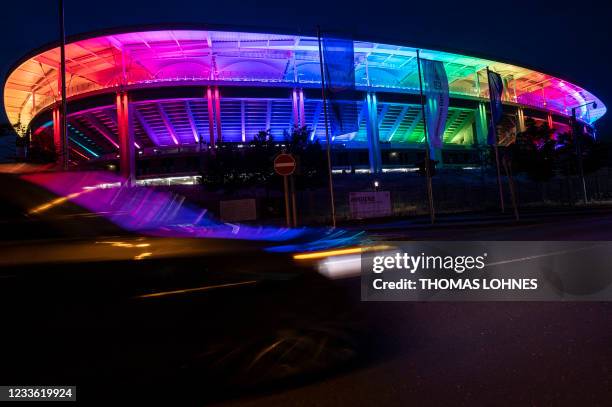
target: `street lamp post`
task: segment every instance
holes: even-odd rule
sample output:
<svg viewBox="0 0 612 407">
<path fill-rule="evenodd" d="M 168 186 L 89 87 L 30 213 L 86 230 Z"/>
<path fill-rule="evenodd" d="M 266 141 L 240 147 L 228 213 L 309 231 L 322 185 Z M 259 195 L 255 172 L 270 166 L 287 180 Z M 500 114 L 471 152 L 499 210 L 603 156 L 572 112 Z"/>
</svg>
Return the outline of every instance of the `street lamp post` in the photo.
<svg viewBox="0 0 612 407">
<path fill-rule="evenodd" d="M 60 90 L 61 94 L 60 115 L 60 121 L 61 153 L 60 163 L 63 170 L 67 170 L 69 163 L 69 139 L 67 133 L 66 85 L 66 66 L 65 47 L 66 43 L 64 17 L 64 0 L 59 0 L 59 20 L 60 42 Z"/>
<path fill-rule="evenodd" d="M 590 102 L 572 108 L 572 134 L 574 138 L 575 146 L 577 157 L 583 192 L 583 198 L 585 205 L 588 201 L 585 178 L 584 175 L 583 161 L 580 136 L 576 130 L 577 125 L 576 110 L 577 109 L 591 105 L 595 108 L 597 108 L 596 102 Z"/>
</svg>

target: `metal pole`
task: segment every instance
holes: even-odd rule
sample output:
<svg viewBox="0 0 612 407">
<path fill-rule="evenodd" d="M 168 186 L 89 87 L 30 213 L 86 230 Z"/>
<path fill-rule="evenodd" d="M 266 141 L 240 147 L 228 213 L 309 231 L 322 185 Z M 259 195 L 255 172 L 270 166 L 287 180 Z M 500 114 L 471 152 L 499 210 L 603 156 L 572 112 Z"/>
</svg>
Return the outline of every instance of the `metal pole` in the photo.
<svg viewBox="0 0 612 407">
<path fill-rule="evenodd" d="M 283 176 L 284 191 L 285 205 L 286 225 L 287 227 L 291 227 L 290 211 L 289 199 L 288 184 L 288 176 Z"/>
<path fill-rule="evenodd" d="M 581 148 L 581 144 L 580 135 L 576 130 L 577 125 L 576 110 L 575 106 L 572 110 L 572 133 L 574 136 L 575 147 L 577 156 L 580 178 L 581 176 L 581 180 L 583 192 L 583 200 L 586 205 L 588 201 L 587 195 L 585 179 L 584 175 L 583 160 Z"/>
<path fill-rule="evenodd" d="M 494 130 L 493 130 L 495 138 L 494 152 L 495 154 L 496 164 L 497 180 L 500 200 L 501 210 L 502 213 L 506 212 L 505 211 L 505 207 L 503 195 L 503 188 L 501 180 L 500 164 L 498 148 L 496 131 Z"/>
<path fill-rule="evenodd" d="M 323 61 L 322 44 L 321 34 L 319 25 L 317 26 L 318 48 L 319 52 L 320 66 L 322 89 L 322 100 L 324 112 L 325 130 L 327 149 L 326 148 L 327 157 L 329 184 L 330 199 L 332 223 L 332 227 L 336 228 L 336 216 L 332 174 L 331 155 L 331 142 L 329 132 L 328 113 L 327 104 L 326 87 Z"/>
<path fill-rule="evenodd" d="M 511 197 L 515 219 L 517 221 L 519 221 L 519 216 L 515 191 L 514 182 L 511 172 L 510 164 L 504 156 L 503 163 L 506 175 L 508 180 Z"/>
<path fill-rule="evenodd" d="M 68 169 L 69 157 L 69 150 L 67 133 L 66 112 L 66 69 L 65 46 L 66 41 L 65 36 L 64 13 L 64 0 L 59 0 L 59 19 L 60 41 L 60 66 L 61 96 L 60 119 L 60 136 L 62 141 L 61 156 L 61 165 L 64 170 Z"/>
<path fill-rule="evenodd" d="M 425 167 L 427 182 L 427 190 L 430 216 L 430 220 L 432 224 L 435 222 L 435 212 L 433 200 L 433 193 L 430 163 L 430 153 L 429 140 L 427 130 L 425 110 L 424 102 L 422 78 L 421 77 L 420 50 L 416 49 L 419 81 L 421 110 L 423 121 L 423 125 L 425 137 Z"/>
<path fill-rule="evenodd" d="M 489 82 L 489 97 L 491 116 L 491 129 L 495 141 L 494 148 L 496 163 L 497 180 L 499 192 L 501 211 L 503 213 L 505 212 L 505 208 L 503 194 L 503 189 L 501 179 L 500 165 L 498 149 L 498 143 L 495 123 L 493 121 L 493 107 L 491 97 L 491 86 Z M 489 69 L 487 65 L 486 69 L 487 73 L 487 80 L 489 81 Z"/>
<path fill-rule="evenodd" d="M 296 199 L 295 182 L 294 177 L 292 174 L 290 178 L 291 198 L 292 207 L 293 219 L 293 227 L 297 227 L 297 218 Z"/>
</svg>

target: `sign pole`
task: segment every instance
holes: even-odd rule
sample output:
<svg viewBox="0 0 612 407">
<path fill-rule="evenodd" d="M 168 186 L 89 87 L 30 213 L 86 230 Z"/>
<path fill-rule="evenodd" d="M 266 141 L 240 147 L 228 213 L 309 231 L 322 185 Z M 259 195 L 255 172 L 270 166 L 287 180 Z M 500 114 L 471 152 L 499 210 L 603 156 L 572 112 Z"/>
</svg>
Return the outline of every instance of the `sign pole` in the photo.
<svg viewBox="0 0 612 407">
<path fill-rule="evenodd" d="M 291 198 L 292 205 L 293 219 L 293 227 L 297 227 L 297 218 L 296 199 L 295 182 L 294 177 L 292 174 L 290 177 Z"/>
<path fill-rule="evenodd" d="M 321 27 L 317 26 L 317 32 L 320 66 L 322 89 L 322 99 L 324 114 L 325 128 L 326 142 L 327 146 L 326 151 L 327 155 L 328 175 L 332 223 L 332 227 L 336 228 L 336 220 L 335 201 L 333 187 L 332 169 L 331 160 L 331 142 L 329 132 L 328 113 L 327 106 L 326 87 L 324 69 L 323 61 L 322 44 L 320 28 Z"/>
<path fill-rule="evenodd" d="M 515 219 L 517 221 L 519 221 L 519 215 L 517 206 L 517 202 L 515 193 L 514 182 L 511 172 L 510 164 L 506 158 L 504 157 L 502 160 L 508 181 L 511 197 Z"/>
<path fill-rule="evenodd" d="M 284 189 L 285 207 L 286 221 L 286 225 L 287 227 L 291 227 L 290 211 L 289 201 L 288 186 L 288 176 L 286 175 L 284 176 L 283 177 Z"/>
<path fill-rule="evenodd" d="M 577 130 L 576 108 L 574 107 L 572 110 L 572 135 L 573 135 L 579 170 L 579 175 L 580 175 L 583 193 L 583 199 L 585 204 L 588 204 L 588 199 L 584 174 L 583 159 L 582 154 L 580 134 Z"/>
<path fill-rule="evenodd" d="M 287 228 L 292 226 L 289 196 L 289 181 L 288 177 L 294 173 L 297 164 L 295 159 L 291 154 L 281 153 L 275 157 L 273 165 L 275 171 L 278 175 L 283 176 L 286 222 Z M 295 191 L 292 192 L 293 198 L 293 206 L 294 218 L 293 225 L 295 226 L 297 222 L 296 218 Z M 291 183 L 291 188 L 294 189 L 294 182 L 292 176 Z"/>
<path fill-rule="evenodd" d="M 416 49 L 419 81 L 421 110 L 423 121 L 423 125 L 425 137 L 425 167 L 427 182 L 427 191 L 429 204 L 430 220 L 432 224 L 435 222 L 435 212 L 433 200 L 433 191 L 431 175 L 430 160 L 430 154 L 429 139 L 427 131 L 425 110 L 423 92 L 423 87 L 421 75 L 420 50 Z"/>
<path fill-rule="evenodd" d="M 493 106 L 491 98 L 491 86 L 489 82 L 489 98 L 491 113 L 491 129 L 495 141 L 494 146 L 494 150 L 496 162 L 497 181 L 498 185 L 499 195 L 500 199 L 501 211 L 503 214 L 505 211 L 505 207 L 503 195 L 503 189 L 501 179 L 500 163 L 499 158 L 498 145 L 497 130 L 494 122 L 493 121 Z M 486 69 L 487 73 L 487 81 L 489 81 L 489 69 L 487 65 Z"/>
</svg>

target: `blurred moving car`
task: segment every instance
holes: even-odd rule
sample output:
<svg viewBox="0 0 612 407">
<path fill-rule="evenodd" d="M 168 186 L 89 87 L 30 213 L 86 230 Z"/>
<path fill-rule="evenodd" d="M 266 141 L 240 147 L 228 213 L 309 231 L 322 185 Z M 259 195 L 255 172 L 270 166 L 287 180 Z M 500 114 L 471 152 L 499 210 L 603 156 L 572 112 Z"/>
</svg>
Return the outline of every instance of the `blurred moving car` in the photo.
<svg viewBox="0 0 612 407">
<path fill-rule="evenodd" d="M 235 395 L 237 391 L 260 388 L 337 368 L 354 359 L 360 345 L 362 324 L 344 290 L 316 271 L 317 265 L 339 250 L 357 253 L 365 238 L 360 234 L 328 229 L 292 229 L 235 225 L 216 222 L 200 208 L 193 207 L 171 194 L 144 187 L 128 188 L 99 173 L 36 173 L 24 175 L 0 174 L 0 221 L 3 231 L 0 246 L 0 301 L 5 328 L 0 356 L 3 361 L 0 373 L 4 383 L 77 384 L 86 393 L 109 387 L 137 400 L 184 397 L 206 400 Z"/>
</svg>

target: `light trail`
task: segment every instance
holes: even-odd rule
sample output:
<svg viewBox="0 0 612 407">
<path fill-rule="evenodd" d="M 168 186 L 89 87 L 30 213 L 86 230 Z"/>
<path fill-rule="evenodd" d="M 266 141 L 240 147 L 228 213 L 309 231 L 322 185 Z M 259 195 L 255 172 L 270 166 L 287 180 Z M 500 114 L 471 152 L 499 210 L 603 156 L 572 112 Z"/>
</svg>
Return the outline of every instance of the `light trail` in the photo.
<svg viewBox="0 0 612 407">
<path fill-rule="evenodd" d="M 92 191 L 94 189 L 89 189 L 76 192 L 72 193 L 65 196 L 54 199 L 44 204 L 34 208 L 27 213 L 31 215 L 40 213 L 50 209 L 58 205 L 60 205 L 68 201 L 88 192 Z"/>
<path fill-rule="evenodd" d="M 259 281 L 255 280 L 249 280 L 243 282 L 235 283 L 231 283 L 216 285 L 184 289 L 153 293 L 149 294 L 142 295 L 135 297 L 140 299 L 147 298 L 154 298 L 175 295 L 197 292 L 207 291 L 216 289 L 233 287 L 247 285 L 255 284 Z"/>
<path fill-rule="evenodd" d="M 499 265 L 512 263 L 532 260 L 540 258 L 555 256 L 560 255 L 573 253 L 577 252 L 591 249 L 603 246 L 602 244 L 597 244 L 590 246 L 582 247 L 575 249 L 558 251 L 540 254 L 518 258 L 503 260 L 495 262 L 489 263 L 485 263 L 485 267 L 495 266 Z"/>
<path fill-rule="evenodd" d="M 385 245 L 366 247 L 360 247 L 341 249 L 313 252 L 296 254 L 292 257 L 296 260 L 304 260 L 319 259 L 328 257 L 344 255 L 353 254 L 357 254 L 369 251 L 382 250 L 388 249 L 391 247 Z"/>
</svg>

